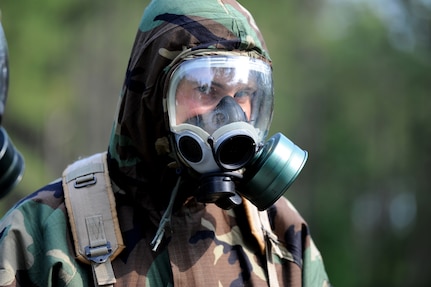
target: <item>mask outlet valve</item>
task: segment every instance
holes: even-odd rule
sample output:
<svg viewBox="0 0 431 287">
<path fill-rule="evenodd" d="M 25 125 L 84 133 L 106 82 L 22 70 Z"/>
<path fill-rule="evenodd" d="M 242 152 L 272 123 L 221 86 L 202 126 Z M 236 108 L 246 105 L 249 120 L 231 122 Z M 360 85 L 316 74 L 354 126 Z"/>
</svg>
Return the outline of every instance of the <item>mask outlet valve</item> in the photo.
<svg viewBox="0 0 431 287">
<path fill-rule="evenodd" d="M 235 188 L 235 184 L 232 177 L 229 172 L 229 174 L 204 175 L 201 179 L 201 183 L 197 191 L 197 201 L 205 203 L 214 203 L 221 208 L 225 209 L 229 209 L 233 207 L 242 203 L 241 197 L 236 193 Z"/>
</svg>

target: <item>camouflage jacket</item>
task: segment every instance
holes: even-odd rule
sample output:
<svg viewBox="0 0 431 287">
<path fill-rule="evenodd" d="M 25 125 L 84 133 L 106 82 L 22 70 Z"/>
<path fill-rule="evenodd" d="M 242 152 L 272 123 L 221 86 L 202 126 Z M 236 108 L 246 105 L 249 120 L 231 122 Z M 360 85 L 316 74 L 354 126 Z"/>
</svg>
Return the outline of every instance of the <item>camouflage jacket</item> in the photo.
<svg viewBox="0 0 431 287">
<path fill-rule="evenodd" d="M 190 202 L 173 215 L 171 223 L 171 232 L 157 252 L 152 252 L 150 244 L 155 232 L 155 227 L 152 223 L 151 213 L 143 209 L 126 194 L 117 191 L 116 196 L 118 216 L 126 249 L 113 262 L 113 267 L 117 280 L 116 286 L 267 286 L 266 259 L 253 232 L 253 218 L 243 206 L 229 211 L 223 210 L 212 204 L 205 205 L 194 202 Z M 56 181 L 25 198 L 9 211 L 0 222 L 0 286 L 93 286 L 91 267 L 75 259 L 71 235 L 65 207 L 61 181 Z M 328 280 L 320 254 L 310 237 L 307 225 L 295 209 L 285 198 L 281 198 L 276 204 L 267 211 L 272 230 L 277 237 L 276 244 L 285 252 L 278 252 L 279 248 L 273 248 L 272 256 L 280 286 L 329 286 Z"/>
</svg>

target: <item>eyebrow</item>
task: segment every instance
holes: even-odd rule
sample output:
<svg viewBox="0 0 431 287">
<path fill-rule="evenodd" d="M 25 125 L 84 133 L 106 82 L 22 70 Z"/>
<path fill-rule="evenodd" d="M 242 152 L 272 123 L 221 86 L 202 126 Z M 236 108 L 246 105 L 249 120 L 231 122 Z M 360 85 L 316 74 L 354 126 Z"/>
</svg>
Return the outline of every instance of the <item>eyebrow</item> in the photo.
<svg viewBox="0 0 431 287">
<path fill-rule="evenodd" d="M 217 88 L 223 89 L 226 88 L 226 85 L 222 84 L 224 83 L 212 81 L 211 80 L 210 84 L 212 88 L 213 86 Z M 206 85 L 206 82 L 204 82 L 197 80 L 193 80 L 193 82 L 197 85 L 202 85 L 202 83 L 205 83 Z"/>
<path fill-rule="evenodd" d="M 214 86 L 220 88 L 226 88 L 224 87 L 226 86 L 221 83 L 213 81 L 211 81 L 211 86 Z"/>
<path fill-rule="evenodd" d="M 227 85 L 221 82 L 217 81 L 212 81 L 210 82 L 211 86 L 213 86 L 217 88 L 224 89 L 229 88 L 229 85 Z M 252 85 L 249 83 L 245 83 L 239 88 L 246 90 L 253 90 L 257 89 L 256 85 Z M 200 85 L 202 82 L 198 80 L 193 81 L 198 85 Z"/>
<path fill-rule="evenodd" d="M 238 86 L 242 89 L 256 89 L 256 86 L 249 83 L 242 83 L 242 84 Z M 220 88 L 228 88 L 231 86 L 227 85 L 226 85 L 220 82 L 211 81 L 211 85 Z"/>
</svg>

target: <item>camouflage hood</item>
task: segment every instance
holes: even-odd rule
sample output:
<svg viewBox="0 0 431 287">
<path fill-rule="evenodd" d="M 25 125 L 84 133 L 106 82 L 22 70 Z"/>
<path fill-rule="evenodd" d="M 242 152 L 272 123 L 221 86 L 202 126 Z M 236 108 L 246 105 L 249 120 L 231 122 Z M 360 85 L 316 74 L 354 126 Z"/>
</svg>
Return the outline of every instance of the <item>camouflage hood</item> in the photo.
<svg viewBox="0 0 431 287">
<path fill-rule="evenodd" d="M 160 143 L 167 143 L 168 128 L 165 122 L 163 107 L 163 77 L 167 71 L 167 67 L 177 55 L 187 50 L 192 53 L 207 49 L 218 51 L 252 51 L 256 52 L 269 62 L 269 56 L 262 36 L 249 12 L 238 3 L 232 0 L 208 0 L 204 1 L 190 0 L 177 1 L 165 0 L 154 0 L 148 6 L 145 11 L 138 30 L 129 61 L 128 66 L 109 146 L 110 166 L 112 177 L 119 182 L 129 182 L 131 186 L 150 181 L 160 181 L 165 168 L 171 160 L 161 153 Z"/>
</svg>

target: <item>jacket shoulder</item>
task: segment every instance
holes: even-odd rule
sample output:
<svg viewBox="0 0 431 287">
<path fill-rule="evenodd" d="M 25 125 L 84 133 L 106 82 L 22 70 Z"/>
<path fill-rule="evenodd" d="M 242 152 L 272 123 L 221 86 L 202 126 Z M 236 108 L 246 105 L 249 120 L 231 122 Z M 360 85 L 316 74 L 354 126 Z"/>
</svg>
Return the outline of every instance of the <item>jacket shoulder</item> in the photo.
<svg viewBox="0 0 431 287">
<path fill-rule="evenodd" d="M 65 208 L 62 184 L 61 179 L 47 185 L 19 201 L 0 221 L 0 286 L 7 285 L 13 286 L 19 282 L 24 286 L 61 286 L 79 282 L 78 286 L 86 286 L 81 283 L 88 281 L 87 269 L 77 263 L 74 259 L 74 251 L 70 248 L 71 240 Z M 55 282 L 48 278 L 57 278 Z"/>
<path fill-rule="evenodd" d="M 54 210 L 64 207 L 64 194 L 61 179 L 57 179 L 34 192 L 23 198 L 15 204 L 9 212 L 18 209 L 24 209 L 30 205 L 37 205 L 38 204 L 51 207 Z"/>
</svg>

